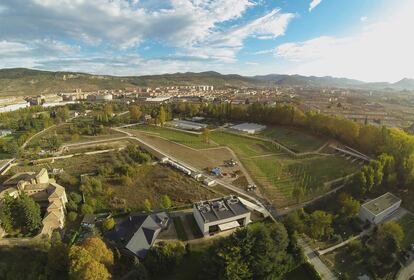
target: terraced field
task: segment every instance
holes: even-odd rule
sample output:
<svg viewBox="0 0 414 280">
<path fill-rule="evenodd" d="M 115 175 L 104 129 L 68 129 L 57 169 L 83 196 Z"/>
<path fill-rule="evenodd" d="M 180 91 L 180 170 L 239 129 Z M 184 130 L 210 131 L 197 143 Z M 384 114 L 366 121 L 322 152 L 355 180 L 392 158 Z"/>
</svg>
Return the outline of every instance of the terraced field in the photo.
<svg viewBox="0 0 414 280">
<path fill-rule="evenodd" d="M 324 145 L 326 141 L 324 139 L 318 138 L 300 131 L 295 130 L 282 127 L 271 127 L 258 134 L 259 136 L 271 139 L 276 141 L 296 152 L 305 152 L 314 151 Z"/>
<path fill-rule="evenodd" d="M 297 200 L 292 193 L 295 188 L 299 187 L 303 189 L 304 193 L 303 200 L 309 199 L 330 189 L 324 186 L 324 183 L 355 172 L 359 167 L 352 164 L 343 158 L 332 156 L 324 156 L 302 159 L 293 159 L 286 155 L 281 154 L 267 157 L 244 159 L 243 163 L 252 175 L 262 187 L 265 194 L 278 206 L 283 206 L 296 203 Z"/>
</svg>

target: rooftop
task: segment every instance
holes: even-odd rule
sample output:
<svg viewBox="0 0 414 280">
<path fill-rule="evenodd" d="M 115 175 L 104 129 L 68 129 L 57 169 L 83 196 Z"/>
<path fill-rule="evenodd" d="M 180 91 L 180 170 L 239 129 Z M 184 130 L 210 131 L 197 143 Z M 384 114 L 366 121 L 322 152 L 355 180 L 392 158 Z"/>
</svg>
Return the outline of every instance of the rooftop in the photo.
<svg viewBox="0 0 414 280">
<path fill-rule="evenodd" d="M 230 128 L 243 131 L 260 131 L 265 129 L 267 127 L 264 125 L 262 125 L 254 123 L 240 123 L 242 124 L 235 125 Z"/>
<path fill-rule="evenodd" d="M 362 207 L 363 207 L 375 215 L 377 215 L 391 207 L 397 203 L 401 202 L 401 199 L 397 197 L 391 193 L 387 192 L 379 197 L 369 201 L 363 204 Z"/>
<path fill-rule="evenodd" d="M 195 203 L 195 207 L 202 217 L 205 223 L 217 221 L 234 217 L 242 215 L 248 213 L 249 211 L 241 201 L 235 196 L 226 197 Z"/>
</svg>

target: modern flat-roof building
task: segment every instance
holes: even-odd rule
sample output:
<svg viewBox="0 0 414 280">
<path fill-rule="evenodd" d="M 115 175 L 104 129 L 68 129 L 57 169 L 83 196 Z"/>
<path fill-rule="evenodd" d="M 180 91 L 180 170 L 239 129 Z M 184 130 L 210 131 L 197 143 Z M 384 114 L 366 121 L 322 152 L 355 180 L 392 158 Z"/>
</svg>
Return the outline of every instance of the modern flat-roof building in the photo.
<svg viewBox="0 0 414 280">
<path fill-rule="evenodd" d="M 361 205 L 359 216 L 362 221 L 368 221 L 371 223 L 377 224 L 381 222 L 399 208 L 402 200 L 391 193 L 388 192 L 378 197 Z"/>
<path fill-rule="evenodd" d="M 229 127 L 232 129 L 244 132 L 250 134 L 254 134 L 262 131 L 267 128 L 266 127 L 265 125 L 262 125 L 254 123 L 244 123 L 236 125 Z"/>
<path fill-rule="evenodd" d="M 204 236 L 239 227 L 244 226 L 251 222 L 250 217 L 250 212 L 244 204 L 235 196 L 224 197 L 195 203 L 193 207 L 193 214 L 200 229 Z"/>
</svg>

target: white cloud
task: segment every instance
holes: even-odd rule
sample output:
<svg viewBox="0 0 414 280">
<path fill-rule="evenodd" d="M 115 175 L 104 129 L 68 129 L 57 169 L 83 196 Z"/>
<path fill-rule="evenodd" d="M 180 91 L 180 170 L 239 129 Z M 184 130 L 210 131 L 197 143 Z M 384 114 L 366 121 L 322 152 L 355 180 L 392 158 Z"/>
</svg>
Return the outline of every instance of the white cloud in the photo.
<svg viewBox="0 0 414 280">
<path fill-rule="evenodd" d="M 332 37 L 324 36 L 301 42 L 286 43 L 278 46 L 274 51 L 275 56 L 290 63 L 290 72 L 308 75 L 327 75 L 342 76 L 370 81 L 394 81 L 406 77 L 414 77 L 414 57 L 413 53 L 414 47 L 414 37 L 410 36 L 414 22 L 412 14 L 414 7 L 414 2 L 408 1 L 396 11 L 389 18 L 385 18 L 380 22 L 367 25 L 363 30 L 352 35 L 343 37 Z"/>
<path fill-rule="evenodd" d="M 310 12 L 319 5 L 322 1 L 323 0 L 312 0 L 309 6 L 309 12 Z"/>
<path fill-rule="evenodd" d="M 365 22 L 369 19 L 368 18 L 367 16 L 364 16 L 360 17 L 360 19 L 361 22 Z"/>
<path fill-rule="evenodd" d="M 24 44 L 16 42 L 12 42 L 3 40 L 4 41 L 0 41 L 0 55 L 3 56 L 10 56 L 19 54 L 30 51 L 30 48 Z"/>
</svg>

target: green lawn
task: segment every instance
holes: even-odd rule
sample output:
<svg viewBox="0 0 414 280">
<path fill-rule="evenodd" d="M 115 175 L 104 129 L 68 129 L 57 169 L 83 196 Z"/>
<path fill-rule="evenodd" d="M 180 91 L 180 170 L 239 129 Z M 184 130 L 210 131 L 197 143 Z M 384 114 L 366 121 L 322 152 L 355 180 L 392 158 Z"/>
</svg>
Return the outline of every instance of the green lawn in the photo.
<svg viewBox="0 0 414 280">
<path fill-rule="evenodd" d="M 221 145 L 230 147 L 239 157 L 246 157 L 257 156 L 272 153 L 279 152 L 276 146 L 268 141 L 250 138 L 242 135 L 237 135 L 237 134 L 219 131 L 216 131 L 211 134 L 211 139 L 215 142 Z"/>
<path fill-rule="evenodd" d="M 191 245 L 190 254 L 186 255 L 181 263 L 172 270 L 168 275 L 161 277 L 157 277 L 158 280 L 193 280 L 198 279 L 198 274 L 202 271 L 203 267 L 203 261 L 202 263 L 203 256 L 205 252 L 210 246 L 211 242 L 205 242 L 207 243 L 197 244 Z"/>
<path fill-rule="evenodd" d="M 286 128 L 282 127 L 272 127 L 265 130 L 258 135 L 275 140 L 280 143 L 297 152 L 304 152 L 313 151 L 321 147 L 325 142 L 321 139 L 317 138 L 313 136 L 299 131 Z"/>
<path fill-rule="evenodd" d="M 214 147 L 218 146 L 216 144 L 211 142 L 209 143 L 205 143 L 201 135 L 197 135 L 193 133 L 188 133 L 167 128 L 163 127 L 158 127 L 150 125 L 138 125 L 130 128 L 146 132 L 151 133 L 167 139 L 171 141 L 191 147 L 197 149 L 201 149 Z"/>
<path fill-rule="evenodd" d="M 404 238 L 401 245 L 402 245 L 402 248 L 406 248 L 410 246 L 410 244 L 413 244 L 414 242 L 414 218 L 411 214 L 407 214 L 403 216 L 398 222 L 402 227 L 404 231 Z"/>
<path fill-rule="evenodd" d="M 173 217 L 173 219 L 174 227 L 175 227 L 178 239 L 184 241 L 188 240 L 188 237 L 186 232 L 185 231 L 183 223 L 180 217 Z"/>
</svg>

